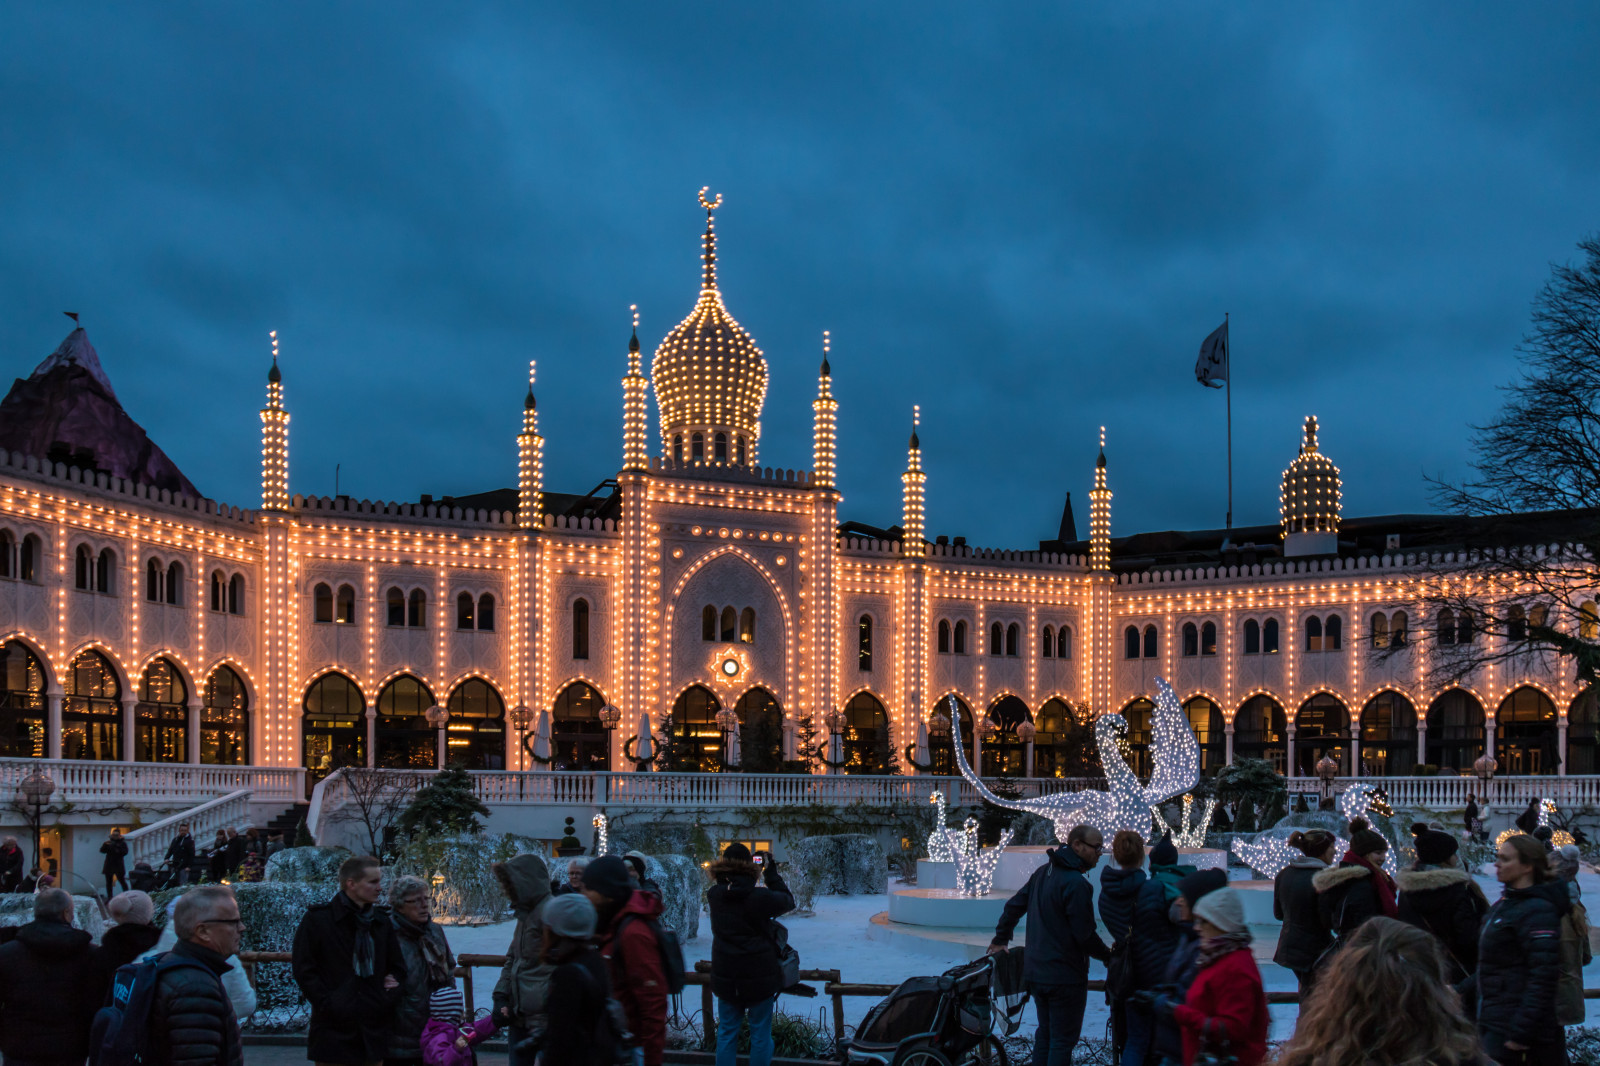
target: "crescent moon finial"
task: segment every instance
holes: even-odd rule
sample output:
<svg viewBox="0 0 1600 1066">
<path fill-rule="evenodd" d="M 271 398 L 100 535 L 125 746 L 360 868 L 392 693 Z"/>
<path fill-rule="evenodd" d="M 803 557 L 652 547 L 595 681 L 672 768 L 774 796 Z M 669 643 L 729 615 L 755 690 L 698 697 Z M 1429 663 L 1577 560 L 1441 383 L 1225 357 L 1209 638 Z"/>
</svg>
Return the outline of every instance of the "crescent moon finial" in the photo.
<svg viewBox="0 0 1600 1066">
<path fill-rule="evenodd" d="M 723 200 L 722 194 L 717 194 L 714 200 L 708 200 L 706 194 L 709 190 L 709 186 L 704 186 L 699 192 L 699 202 L 709 213 L 714 211 L 719 208 Z"/>
</svg>

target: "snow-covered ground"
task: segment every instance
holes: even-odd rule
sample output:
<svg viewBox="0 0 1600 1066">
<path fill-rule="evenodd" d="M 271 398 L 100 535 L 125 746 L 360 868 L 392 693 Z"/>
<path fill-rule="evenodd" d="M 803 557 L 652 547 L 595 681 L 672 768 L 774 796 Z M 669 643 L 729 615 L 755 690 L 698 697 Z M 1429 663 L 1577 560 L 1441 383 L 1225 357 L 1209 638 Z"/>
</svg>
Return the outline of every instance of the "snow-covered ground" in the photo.
<svg viewBox="0 0 1600 1066">
<path fill-rule="evenodd" d="M 886 896 L 829 896 L 815 900 L 815 916 L 782 918 L 790 933 L 790 943 L 799 951 L 804 969 L 838 969 L 846 982 L 895 984 L 915 975 L 936 974 L 966 961 L 967 955 L 954 944 L 945 958 L 935 948 L 912 951 L 893 942 L 867 939 L 867 928 L 873 916 L 887 909 Z M 477 927 L 448 927 L 447 934 L 456 953 L 500 954 L 506 949 L 512 930 L 511 922 Z M 1271 944 L 1262 944 L 1256 953 L 1268 991 L 1293 991 L 1296 986 L 1294 975 L 1270 962 Z M 1085 1037 L 1103 1036 L 1109 1019 L 1102 995 L 1091 992 L 1084 1028 Z M 687 964 L 711 957 L 709 917 L 702 913 L 700 936 L 683 944 Z M 1274 1040 L 1286 1039 L 1292 1030 L 1296 1007 L 1285 1005 L 1272 1007 Z M 844 1000 L 847 1025 L 855 1026 L 877 1000 L 865 997 L 848 997 Z M 814 1015 L 829 1002 L 821 997 L 812 1000 L 784 998 L 779 1009 Z M 1600 876 L 1586 867 L 1579 880 L 1586 902 L 1600 901 Z M 1499 897 L 1500 887 L 1492 875 L 1480 874 L 1475 877 L 1491 902 Z M 480 999 L 486 1000 L 494 978 L 490 971 L 482 971 L 474 976 Z M 1600 957 L 1585 970 L 1587 988 L 1600 986 L 1600 962 Z M 1600 1003 L 1590 1000 L 1588 1024 L 1600 1024 Z M 1097 962 L 1091 964 L 1090 979 L 1104 978 L 1104 967 Z M 698 997 L 685 997 L 684 1010 L 698 1010 Z M 1032 1035 L 1032 1009 L 1023 1034 Z"/>
</svg>

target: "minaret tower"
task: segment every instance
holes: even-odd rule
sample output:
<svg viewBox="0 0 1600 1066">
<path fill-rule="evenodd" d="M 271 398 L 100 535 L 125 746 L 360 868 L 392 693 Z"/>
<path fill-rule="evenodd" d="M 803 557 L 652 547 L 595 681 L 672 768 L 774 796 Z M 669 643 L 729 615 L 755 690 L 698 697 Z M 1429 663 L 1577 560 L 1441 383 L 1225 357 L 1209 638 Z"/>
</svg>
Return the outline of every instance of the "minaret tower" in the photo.
<svg viewBox="0 0 1600 1066">
<path fill-rule="evenodd" d="M 272 511 L 288 510 L 290 504 L 288 485 L 288 425 L 291 417 L 284 408 L 280 369 L 278 365 L 279 343 L 276 330 L 270 332 L 273 361 L 268 377 L 267 404 L 260 412 L 263 426 L 262 445 L 262 509 Z"/>
<path fill-rule="evenodd" d="M 831 392 L 831 369 L 829 361 L 830 344 L 829 331 L 823 331 L 824 352 L 819 374 L 818 394 L 813 404 L 814 418 L 814 446 L 813 483 L 819 487 L 832 488 L 835 482 L 836 434 L 836 416 L 838 405 Z"/>
<path fill-rule="evenodd" d="M 628 371 L 622 382 L 624 393 L 624 449 L 623 470 L 642 470 L 648 467 L 647 432 L 647 394 L 649 383 L 642 373 L 640 343 L 637 334 L 639 319 L 636 305 L 632 305 L 633 331 L 629 344 Z"/>
<path fill-rule="evenodd" d="M 1105 430 L 1101 426 L 1100 451 L 1097 460 L 1094 487 L 1090 493 L 1090 569 L 1100 571 L 1110 570 L 1111 509 L 1112 493 L 1107 484 L 1107 464 L 1104 450 Z"/>
<path fill-rule="evenodd" d="M 539 435 L 534 387 L 536 372 L 536 361 L 530 361 L 529 385 L 526 397 L 522 431 L 518 438 L 519 462 L 519 524 L 524 528 L 537 528 L 542 525 L 542 462 L 543 438 Z"/>
<path fill-rule="evenodd" d="M 917 429 L 920 423 L 920 405 L 913 408 L 913 428 L 908 445 L 908 466 L 902 477 L 903 486 L 902 551 L 906 554 L 922 555 L 924 550 L 924 491 L 925 477 L 921 467 L 920 444 Z"/>
</svg>

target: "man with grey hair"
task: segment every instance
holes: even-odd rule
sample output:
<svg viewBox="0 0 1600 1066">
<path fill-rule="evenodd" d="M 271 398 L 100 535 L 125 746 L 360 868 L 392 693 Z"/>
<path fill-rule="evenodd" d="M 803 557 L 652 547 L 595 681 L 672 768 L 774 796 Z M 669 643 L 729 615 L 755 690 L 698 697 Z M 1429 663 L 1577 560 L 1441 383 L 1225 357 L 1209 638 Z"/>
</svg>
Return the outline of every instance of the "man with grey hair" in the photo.
<svg viewBox="0 0 1600 1066">
<path fill-rule="evenodd" d="M 190 1066 L 242 1066 L 242 1048 L 238 1022 L 220 977 L 231 969 L 228 958 L 238 952 L 243 924 L 234 892 L 228 886 L 204 886 L 187 891 L 178 901 L 172 916 L 177 942 L 170 952 L 161 958 L 148 1020 L 149 1062 Z M 171 965 L 179 959 L 187 964 Z"/>
<path fill-rule="evenodd" d="M 105 995 L 104 976 L 98 965 L 98 951 L 87 932 L 72 927 L 75 905 L 73 897 L 62 889 L 46 888 L 34 897 L 34 921 L 22 926 L 14 939 L 0 947 L 0 1052 L 8 1065 L 51 1066 L 82 1063 L 88 1055 L 91 1022 Z"/>
</svg>

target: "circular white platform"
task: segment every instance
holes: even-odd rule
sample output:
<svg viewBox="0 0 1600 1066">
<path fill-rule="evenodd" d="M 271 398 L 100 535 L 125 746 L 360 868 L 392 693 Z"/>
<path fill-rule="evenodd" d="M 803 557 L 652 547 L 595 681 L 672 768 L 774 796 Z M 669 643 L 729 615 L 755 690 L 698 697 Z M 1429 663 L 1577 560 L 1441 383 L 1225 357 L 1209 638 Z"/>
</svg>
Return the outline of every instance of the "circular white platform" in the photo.
<svg viewBox="0 0 1600 1066">
<path fill-rule="evenodd" d="M 899 888 L 889 893 L 888 917 L 891 922 L 906 925 L 952 929 L 994 929 L 1012 892 L 993 892 L 981 897 L 968 897 L 951 888 Z"/>
</svg>

